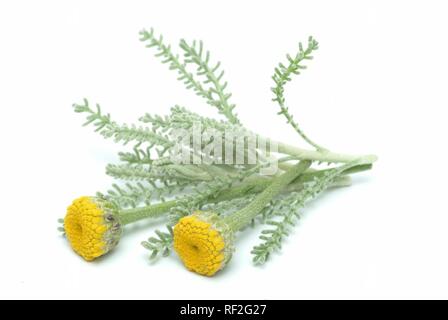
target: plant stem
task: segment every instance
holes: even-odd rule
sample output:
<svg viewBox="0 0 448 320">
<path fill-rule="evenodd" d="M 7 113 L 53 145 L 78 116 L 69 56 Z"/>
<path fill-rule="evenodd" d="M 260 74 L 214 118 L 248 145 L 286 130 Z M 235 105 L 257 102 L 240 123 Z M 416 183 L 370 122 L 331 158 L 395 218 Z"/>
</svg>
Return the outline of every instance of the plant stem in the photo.
<svg viewBox="0 0 448 320">
<path fill-rule="evenodd" d="M 241 197 L 248 194 L 254 194 L 262 192 L 272 183 L 273 179 L 265 177 L 254 177 L 249 179 L 242 184 L 234 187 L 223 190 L 215 197 L 208 199 L 208 203 L 216 203 L 230 200 Z M 156 218 L 161 216 L 177 205 L 179 200 L 173 200 L 139 208 L 127 209 L 121 211 L 120 214 L 122 224 L 126 225 L 147 218 Z M 301 175 L 288 185 L 287 192 L 302 191 L 304 183 L 312 180 L 316 177 L 321 176 L 325 172 L 332 169 L 316 170 L 308 169 Z M 351 185 L 351 181 L 350 177 L 345 175 L 337 178 L 331 186 L 340 187 Z M 359 165 L 344 171 L 344 174 L 354 173 L 370 169 L 372 165 Z"/>
<path fill-rule="evenodd" d="M 326 172 L 335 170 L 332 168 L 319 170 L 315 170 L 315 169 L 310 168 L 307 170 L 301 175 L 296 179 L 295 178 L 294 183 L 299 182 L 305 182 L 313 180 L 316 176 L 318 178 L 326 173 Z M 342 171 L 341 174 L 346 175 L 360 172 L 364 171 L 369 170 L 372 168 L 372 164 L 359 164 L 348 168 Z"/>
<path fill-rule="evenodd" d="M 246 207 L 234 213 L 223 218 L 223 222 L 230 226 L 233 231 L 237 231 L 246 226 L 272 199 L 274 197 L 280 193 L 284 187 L 285 187 L 304 172 L 304 171 L 310 167 L 311 161 L 305 160 L 300 162 L 282 175 L 274 178 L 268 187 L 261 193 Z"/>
<path fill-rule="evenodd" d="M 278 152 L 290 155 L 300 160 L 309 160 L 323 162 L 348 163 L 357 160 L 361 158 L 368 162 L 372 163 L 377 160 L 377 156 L 373 155 L 354 155 L 339 153 L 328 151 L 320 151 L 308 150 L 300 148 L 280 142 L 277 142 Z"/>
<path fill-rule="evenodd" d="M 120 215 L 121 223 L 125 225 L 147 218 L 155 218 L 161 216 L 175 206 L 178 201 L 174 200 L 170 201 L 163 202 L 153 205 L 142 207 L 137 208 L 127 209 L 120 211 Z"/>
</svg>

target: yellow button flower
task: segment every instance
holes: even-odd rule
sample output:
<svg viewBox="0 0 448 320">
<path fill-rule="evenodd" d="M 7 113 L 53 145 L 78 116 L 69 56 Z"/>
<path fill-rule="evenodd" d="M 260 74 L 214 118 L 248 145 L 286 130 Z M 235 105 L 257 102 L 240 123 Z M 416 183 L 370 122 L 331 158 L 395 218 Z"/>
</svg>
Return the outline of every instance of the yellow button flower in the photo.
<svg viewBox="0 0 448 320">
<path fill-rule="evenodd" d="M 85 196 L 77 199 L 67 208 L 67 212 L 64 221 L 64 227 L 67 238 L 74 251 L 88 261 L 93 260 L 105 254 L 114 248 L 118 243 L 120 239 L 122 231 L 122 226 L 119 220 L 118 211 L 114 205 L 104 199 L 97 197 L 89 197 Z"/>
<path fill-rule="evenodd" d="M 212 276 L 224 267 L 230 259 L 233 251 L 233 233 L 224 225 L 220 223 L 220 219 L 215 213 L 207 212 L 195 212 L 194 214 L 180 219 L 174 228 L 174 248 L 188 270 L 201 274 L 201 275 Z"/>
</svg>

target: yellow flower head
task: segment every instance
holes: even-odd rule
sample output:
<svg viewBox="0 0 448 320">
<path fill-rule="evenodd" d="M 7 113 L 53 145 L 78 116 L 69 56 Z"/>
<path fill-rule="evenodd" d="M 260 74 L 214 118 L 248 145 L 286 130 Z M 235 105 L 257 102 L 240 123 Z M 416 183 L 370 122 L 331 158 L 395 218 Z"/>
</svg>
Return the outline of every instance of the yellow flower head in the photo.
<svg viewBox="0 0 448 320">
<path fill-rule="evenodd" d="M 217 215 L 211 212 L 196 212 L 191 215 L 180 219 L 174 228 L 174 248 L 186 267 L 188 269 L 202 275 L 211 276 L 226 266 L 232 255 L 233 251 L 233 232 L 226 225 L 222 223 Z"/>
<path fill-rule="evenodd" d="M 117 206 L 108 201 L 99 197 L 89 197 L 85 196 L 77 199 L 67 208 L 67 213 L 64 220 L 64 229 L 69 242 L 74 251 L 88 261 L 93 260 L 107 253 L 117 245 L 121 236 L 122 230 L 122 226 L 119 219 Z"/>
</svg>

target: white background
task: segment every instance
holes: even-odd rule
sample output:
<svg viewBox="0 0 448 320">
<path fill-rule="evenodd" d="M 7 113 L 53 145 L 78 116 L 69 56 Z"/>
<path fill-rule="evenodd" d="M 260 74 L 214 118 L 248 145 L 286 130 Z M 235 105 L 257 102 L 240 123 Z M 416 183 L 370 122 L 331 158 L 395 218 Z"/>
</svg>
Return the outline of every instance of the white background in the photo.
<svg viewBox="0 0 448 320">
<path fill-rule="evenodd" d="M 5 1 L 0 1 L 0 111 L 1 163 L 0 298 L 236 298 L 448 298 L 447 138 L 448 12 L 445 1 L 82 1 Z M 251 129 L 291 143 L 301 144 L 295 133 L 279 118 L 269 90 L 273 68 L 288 52 L 295 53 L 298 41 L 306 41 L 308 35 L 314 35 L 321 44 L 308 70 L 287 87 L 287 98 L 296 117 L 310 137 L 333 150 L 357 153 L 376 153 L 380 159 L 372 171 L 355 176 L 353 187 L 329 191 L 306 208 L 304 218 L 279 253 L 264 267 L 252 267 L 249 251 L 256 242 L 259 228 L 239 235 L 236 254 L 227 269 L 213 278 L 205 278 L 186 271 L 174 255 L 153 265 L 147 261 L 148 254 L 140 245 L 161 223 L 144 223 L 128 228 L 119 247 L 111 255 L 92 263 L 86 263 L 74 254 L 56 230 L 56 220 L 65 215 L 65 209 L 75 197 L 105 190 L 112 180 L 104 174 L 105 163 L 117 161 L 116 152 L 123 148 L 96 135 L 91 128 L 81 128 L 83 118 L 72 112 L 71 104 L 87 97 L 93 103 L 98 102 L 119 121 L 132 122 L 146 112 L 166 113 L 172 105 L 179 104 L 208 115 L 215 115 L 214 110 L 176 81 L 175 75 L 157 60 L 138 40 L 138 30 L 152 26 L 175 46 L 181 38 L 203 40 L 215 59 L 222 60 L 241 119 Z"/>
</svg>

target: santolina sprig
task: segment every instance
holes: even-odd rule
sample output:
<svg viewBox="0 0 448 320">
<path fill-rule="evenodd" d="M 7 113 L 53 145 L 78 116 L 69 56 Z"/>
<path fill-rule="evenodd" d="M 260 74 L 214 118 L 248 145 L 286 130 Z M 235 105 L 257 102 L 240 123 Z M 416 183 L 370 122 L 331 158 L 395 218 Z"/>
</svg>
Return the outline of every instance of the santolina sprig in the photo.
<svg viewBox="0 0 448 320">
<path fill-rule="evenodd" d="M 219 112 L 223 120 L 206 117 L 175 105 L 168 115 L 152 115 L 147 113 L 135 124 L 125 124 L 115 121 L 97 105 L 92 108 L 86 98 L 82 103 L 73 105 L 75 112 L 86 114 L 86 125 L 92 124 L 101 135 L 123 145 L 132 144 L 132 151 L 118 152 L 120 163 L 109 164 L 105 170 L 108 175 L 125 183 L 115 182 L 105 195 L 77 198 L 69 207 L 62 228 L 75 252 L 90 261 L 106 254 L 116 247 L 127 225 L 143 219 L 166 216 L 169 233 L 156 231 L 154 236 L 141 244 L 152 252 L 150 257 L 165 256 L 174 248 L 188 269 L 203 275 L 211 276 L 226 266 L 233 253 L 235 234 L 250 223 L 260 223 L 269 225 L 258 238 L 263 241 L 252 250 L 253 261 L 258 264 L 264 263 L 273 252 L 281 247 L 281 243 L 305 204 L 329 187 L 351 185 L 350 174 L 371 169 L 378 157 L 369 154 L 363 155 L 334 152 L 313 141 L 303 130 L 292 114 L 291 104 L 286 101 L 285 86 L 306 67 L 305 62 L 311 59 L 318 48 L 318 42 L 310 36 L 306 47 L 299 44 L 298 53 L 286 55 L 287 62 L 278 64 L 273 75 L 272 99 L 280 108 L 278 114 L 286 118 L 287 122 L 312 149 L 302 149 L 293 144 L 276 141 L 248 129 L 239 118 L 220 62 L 213 59 L 201 41 L 180 40 L 179 44 L 180 54 L 151 29 L 140 31 L 140 39 L 146 46 L 155 50 L 158 58 L 177 74 L 179 80 Z M 330 168 L 322 169 L 317 165 L 328 164 Z"/>
</svg>

